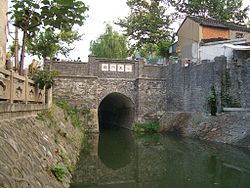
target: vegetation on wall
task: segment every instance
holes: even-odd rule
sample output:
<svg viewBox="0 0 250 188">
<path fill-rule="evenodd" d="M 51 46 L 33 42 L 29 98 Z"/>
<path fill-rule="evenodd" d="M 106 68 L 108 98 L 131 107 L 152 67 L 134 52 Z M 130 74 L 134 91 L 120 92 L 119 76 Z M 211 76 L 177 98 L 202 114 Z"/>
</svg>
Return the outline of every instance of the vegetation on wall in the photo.
<svg viewBox="0 0 250 188">
<path fill-rule="evenodd" d="M 239 96 L 235 96 L 233 97 L 230 93 L 231 88 L 232 84 L 231 82 L 230 73 L 228 69 L 226 69 L 223 73 L 223 74 L 221 82 L 221 103 L 222 107 L 241 107 L 240 101 L 240 97 Z"/>
<path fill-rule="evenodd" d="M 155 122 L 143 123 L 136 123 L 135 126 L 135 130 L 136 132 L 149 133 L 155 133 L 159 132 L 160 128 L 160 125 L 158 121 L 153 121 Z"/>
<path fill-rule="evenodd" d="M 85 125 L 87 125 L 88 122 L 92 120 L 93 116 L 90 110 L 88 109 L 77 110 L 76 108 L 71 106 L 67 101 L 63 100 L 55 100 L 55 104 L 59 107 L 65 110 L 69 116 L 72 124 L 75 127 L 79 127 Z"/>
<path fill-rule="evenodd" d="M 66 170 L 64 166 L 62 165 L 58 165 L 60 164 L 53 166 L 51 170 L 53 174 L 54 174 L 58 181 L 63 182 L 65 177 L 65 172 Z"/>
<path fill-rule="evenodd" d="M 65 110 L 69 116 L 71 120 L 73 126 L 75 127 L 79 127 L 81 124 L 81 122 L 77 112 L 77 109 L 69 105 L 66 101 L 62 100 L 55 100 L 55 104 L 59 107 Z"/>
<path fill-rule="evenodd" d="M 210 108 L 210 112 L 212 116 L 216 116 L 217 110 L 217 105 L 216 92 L 215 87 L 213 84 L 210 89 L 210 95 L 208 97 L 208 101 Z"/>
</svg>

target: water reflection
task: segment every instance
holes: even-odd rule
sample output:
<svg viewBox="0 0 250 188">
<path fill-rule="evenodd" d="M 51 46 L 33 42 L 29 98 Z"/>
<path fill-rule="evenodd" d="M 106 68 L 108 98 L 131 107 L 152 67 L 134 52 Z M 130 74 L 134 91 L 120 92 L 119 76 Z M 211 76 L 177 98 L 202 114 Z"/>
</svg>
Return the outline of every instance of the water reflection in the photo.
<svg viewBox="0 0 250 188">
<path fill-rule="evenodd" d="M 245 188 L 250 187 L 250 151 L 225 145 L 207 143 L 184 139 L 177 139 L 172 137 L 168 137 L 156 134 L 152 135 L 136 135 L 124 130 L 110 130 L 99 135 L 90 135 L 82 151 L 78 166 L 73 177 L 73 182 L 70 187 L 93 188 L 185 188 L 193 188 L 197 187 L 208 188 Z"/>
<path fill-rule="evenodd" d="M 110 130 L 101 132 L 99 136 L 98 155 L 100 159 L 106 166 L 107 167 L 115 170 L 123 167 L 129 164 L 133 158 L 135 152 L 134 150 L 134 146 L 135 146 L 131 131 L 130 131 L 126 129 L 120 129 L 118 132 L 115 128 Z"/>
</svg>

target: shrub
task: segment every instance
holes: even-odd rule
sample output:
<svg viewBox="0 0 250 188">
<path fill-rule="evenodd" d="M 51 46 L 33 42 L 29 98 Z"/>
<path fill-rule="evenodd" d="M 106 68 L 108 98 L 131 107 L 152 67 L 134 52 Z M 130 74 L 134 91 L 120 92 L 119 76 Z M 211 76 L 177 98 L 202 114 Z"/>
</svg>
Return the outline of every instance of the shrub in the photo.
<svg viewBox="0 0 250 188">
<path fill-rule="evenodd" d="M 58 181 L 63 182 L 65 177 L 65 170 L 66 170 L 64 166 L 60 165 L 56 165 L 51 169 L 53 170 L 51 170 L 53 174 L 54 174 Z"/>
<path fill-rule="evenodd" d="M 155 133 L 159 132 L 160 128 L 159 122 L 157 121 L 153 122 L 145 123 L 136 123 L 135 126 L 135 131 L 138 132 L 151 133 Z"/>
<path fill-rule="evenodd" d="M 44 87 L 47 89 L 51 88 L 54 83 L 54 81 L 55 77 L 59 75 L 59 72 L 57 71 L 50 71 L 40 70 L 36 70 L 34 74 L 31 77 L 39 88 L 40 89 L 44 89 Z"/>
<path fill-rule="evenodd" d="M 212 116 L 216 116 L 217 110 L 217 106 L 216 93 L 214 85 L 212 85 L 210 89 L 210 95 L 208 97 L 208 102 L 210 106 L 210 112 Z"/>
</svg>

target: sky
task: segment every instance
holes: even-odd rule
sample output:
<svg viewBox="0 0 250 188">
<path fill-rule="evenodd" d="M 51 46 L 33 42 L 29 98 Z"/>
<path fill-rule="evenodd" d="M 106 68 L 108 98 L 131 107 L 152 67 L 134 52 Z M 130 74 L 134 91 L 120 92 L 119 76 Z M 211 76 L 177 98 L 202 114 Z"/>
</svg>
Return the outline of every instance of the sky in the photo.
<svg viewBox="0 0 250 188">
<path fill-rule="evenodd" d="M 90 41 L 93 40 L 97 39 L 100 34 L 104 33 L 105 29 L 105 26 L 107 23 L 112 25 L 116 31 L 121 31 L 120 27 L 112 23 L 117 20 L 119 19 L 117 18 L 123 18 L 127 16 L 129 12 L 129 9 L 126 4 L 126 0 L 83 0 L 84 3 L 89 6 L 89 11 L 87 12 L 88 16 L 83 27 L 78 31 L 83 34 L 82 40 L 75 43 L 75 48 L 70 54 L 70 58 L 75 59 L 79 57 L 83 62 L 87 62 L 88 60 L 88 55 L 90 54 L 89 49 Z M 182 22 L 180 20 L 179 23 L 175 23 L 174 27 L 176 31 Z M 250 5 L 250 0 L 243 0 L 244 6 Z"/>
<path fill-rule="evenodd" d="M 126 4 L 126 0 L 84 0 L 83 2 L 87 5 L 89 6 L 88 17 L 85 22 L 83 27 L 79 30 L 83 35 L 82 40 L 75 43 L 75 48 L 70 54 L 70 58 L 75 59 L 77 59 L 79 56 L 82 61 L 87 62 L 88 60 L 90 41 L 93 40 L 97 39 L 100 34 L 104 33 L 106 24 L 111 24 L 117 32 L 122 30 L 117 25 L 113 24 L 118 18 L 123 18 L 128 15 L 129 9 Z"/>
<path fill-rule="evenodd" d="M 88 15 L 84 24 L 79 30 L 80 34 L 83 34 L 82 40 L 78 41 L 74 43 L 75 48 L 69 55 L 69 59 L 75 60 L 79 57 L 83 62 L 87 62 L 88 60 L 90 41 L 92 40 L 96 40 L 100 34 L 104 33 L 106 23 L 111 24 L 116 31 L 121 31 L 120 27 L 112 23 L 120 18 L 123 18 L 127 16 L 129 12 L 129 9 L 126 4 L 126 0 L 82 0 L 88 7 L 89 5 L 89 10 L 86 14 Z M 181 23 L 181 21 L 174 24 L 175 30 L 177 30 Z M 245 6 L 250 5 L 250 0 L 243 0 Z M 27 57 L 29 63 L 33 57 Z M 250 17 L 250 12 L 249 15 Z"/>
</svg>

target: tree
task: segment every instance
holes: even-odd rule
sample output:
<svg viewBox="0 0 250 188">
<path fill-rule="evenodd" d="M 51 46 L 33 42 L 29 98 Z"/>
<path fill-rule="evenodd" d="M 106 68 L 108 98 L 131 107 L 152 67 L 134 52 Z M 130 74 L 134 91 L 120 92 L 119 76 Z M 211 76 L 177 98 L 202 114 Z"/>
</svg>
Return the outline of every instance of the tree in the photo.
<svg viewBox="0 0 250 188">
<path fill-rule="evenodd" d="M 51 58 L 55 56 L 56 54 L 60 53 L 66 56 L 72 49 L 73 51 L 73 47 L 70 46 L 73 41 L 81 39 L 77 32 L 73 31 L 66 31 L 56 34 L 53 30 L 49 29 L 44 30 L 46 31 L 39 31 L 36 35 L 35 37 L 27 39 L 27 52 L 32 55 L 36 55 L 40 58 L 46 59 L 44 58 L 48 57 Z"/>
<path fill-rule="evenodd" d="M 98 57 L 109 58 L 124 58 L 128 57 L 128 43 L 127 39 L 124 35 L 120 34 L 112 29 L 112 26 L 108 25 L 106 25 L 106 28 L 105 33 L 100 35 L 97 40 L 93 41 L 91 41 L 90 46 L 90 50 L 92 54 Z"/>
<path fill-rule="evenodd" d="M 116 23 L 125 29 L 125 32 L 132 44 L 131 49 L 131 54 L 135 51 L 139 52 L 141 56 L 145 56 L 148 51 L 148 54 L 157 53 L 159 51 L 163 52 L 163 49 L 159 49 L 163 47 L 162 43 L 166 44 L 170 39 L 172 30 L 170 29 L 170 25 L 172 22 L 170 15 L 167 14 L 167 10 L 159 0 L 128 0 L 127 4 L 130 8 L 130 12 L 129 16 L 123 19 L 118 19 L 120 20 Z M 162 57 L 166 57 L 168 55 L 160 53 Z M 168 49 L 168 46 L 163 46 L 167 49 Z M 144 51 L 144 54 L 141 52 Z"/>
<path fill-rule="evenodd" d="M 10 15 L 11 13 L 11 19 L 14 25 L 22 30 L 23 32 L 22 46 L 20 62 L 20 74 L 23 69 L 25 49 L 26 49 L 26 39 L 35 37 L 37 31 L 41 30 L 41 28 L 54 30 L 63 31 L 71 31 L 74 25 L 82 25 L 85 19 L 85 15 L 84 14 L 88 9 L 82 1 L 78 0 L 64 0 L 66 1 L 58 0 L 10 0 L 14 4 L 11 8 Z"/>
<path fill-rule="evenodd" d="M 247 17 L 247 13 L 249 10 L 249 6 L 243 8 L 243 0 L 170 0 L 170 4 L 171 4 L 175 7 L 177 11 L 181 13 L 185 13 L 189 15 L 200 16 L 205 17 L 212 18 L 223 21 L 229 21 L 237 23 L 244 23 L 244 22 Z"/>
</svg>

